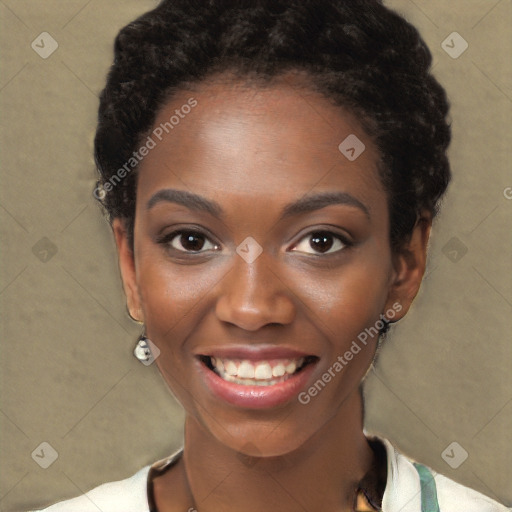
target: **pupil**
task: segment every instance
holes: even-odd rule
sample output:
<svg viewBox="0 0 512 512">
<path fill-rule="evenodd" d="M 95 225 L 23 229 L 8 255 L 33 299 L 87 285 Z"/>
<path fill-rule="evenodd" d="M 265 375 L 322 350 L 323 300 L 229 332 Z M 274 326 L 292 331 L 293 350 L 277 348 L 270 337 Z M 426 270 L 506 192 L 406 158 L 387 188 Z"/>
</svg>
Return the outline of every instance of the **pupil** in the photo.
<svg viewBox="0 0 512 512">
<path fill-rule="evenodd" d="M 193 234 L 192 232 L 187 235 L 183 234 L 182 237 L 182 245 L 187 249 L 193 251 L 199 251 L 205 243 L 200 239 L 200 235 Z"/>
<path fill-rule="evenodd" d="M 313 249 L 318 250 L 322 252 L 328 251 L 333 245 L 332 236 L 328 234 L 319 233 L 312 236 L 311 242 L 310 244 Z M 313 245 L 314 244 L 318 247 L 314 247 Z"/>
</svg>

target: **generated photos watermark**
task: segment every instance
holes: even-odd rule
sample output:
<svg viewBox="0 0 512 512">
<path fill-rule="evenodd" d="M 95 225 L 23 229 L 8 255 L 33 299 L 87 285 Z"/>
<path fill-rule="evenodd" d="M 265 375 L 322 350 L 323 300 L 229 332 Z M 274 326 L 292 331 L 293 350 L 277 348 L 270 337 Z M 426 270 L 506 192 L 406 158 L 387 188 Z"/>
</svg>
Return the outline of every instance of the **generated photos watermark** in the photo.
<svg viewBox="0 0 512 512">
<path fill-rule="evenodd" d="M 180 108 L 175 110 L 175 114 L 170 117 L 168 121 L 162 123 L 154 129 L 137 151 L 134 151 L 132 155 L 109 179 L 106 183 L 99 185 L 94 189 L 93 194 L 97 200 L 101 200 L 105 198 L 106 194 L 113 190 L 128 174 L 130 174 L 145 157 L 163 140 L 165 136 L 171 132 L 191 111 L 198 104 L 197 100 L 191 97 Z"/>
<path fill-rule="evenodd" d="M 402 305 L 397 302 L 383 314 L 381 314 L 381 318 L 372 326 L 359 333 L 356 340 L 353 340 L 351 345 L 347 351 L 342 355 L 338 355 L 337 359 L 312 386 L 306 391 L 299 393 L 298 400 L 301 404 L 306 405 L 325 388 L 328 383 L 336 377 L 362 349 L 361 344 L 367 346 L 368 339 L 378 335 L 385 325 L 384 317 L 388 321 L 392 321 L 396 314 L 402 310 Z"/>
</svg>

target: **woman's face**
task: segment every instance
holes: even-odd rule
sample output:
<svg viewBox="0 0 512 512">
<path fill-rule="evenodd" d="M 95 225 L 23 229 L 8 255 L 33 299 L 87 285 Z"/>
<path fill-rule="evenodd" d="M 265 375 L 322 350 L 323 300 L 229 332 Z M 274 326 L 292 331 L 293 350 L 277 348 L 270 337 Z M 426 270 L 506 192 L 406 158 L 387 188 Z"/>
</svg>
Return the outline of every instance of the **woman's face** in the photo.
<svg viewBox="0 0 512 512">
<path fill-rule="evenodd" d="M 161 352 L 155 363 L 188 414 L 206 433 L 229 447 L 252 454 L 279 455 L 295 449 L 320 430 L 337 413 L 357 415 L 354 398 L 375 352 L 380 315 L 389 311 L 396 321 L 405 313 L 418 287 L 410 293 L 402 291 L 412 270 L 404 270 L 404 259 L 390 252 L 387 196 L 377 173 L 378 153 L 357 120 L 315 93 L 281 84 L 267 89 L 251 89 L 210 83 L 193 92 L 181 92 L 160 111 L 150 135 L 155 143 L 139 165 L 133 259 L 120 220 L 114 223 L 125 289 L 132 315 L 144 319 L 147 335 Z M 338 146 L 350 135 L 355 151 L 342 152 Z M 361 147 L 354 136 L 366 146 L 358 157 Z"/>
</svg>

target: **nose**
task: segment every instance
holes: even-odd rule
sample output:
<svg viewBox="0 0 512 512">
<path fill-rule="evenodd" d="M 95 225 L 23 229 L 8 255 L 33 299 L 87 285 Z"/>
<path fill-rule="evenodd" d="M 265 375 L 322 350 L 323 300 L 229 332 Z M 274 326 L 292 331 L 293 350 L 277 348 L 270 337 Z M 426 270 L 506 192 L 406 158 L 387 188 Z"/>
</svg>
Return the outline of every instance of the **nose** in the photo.
<svg viewBox="0 0 512 512">
<path fill-rule="evenodd" d="M 253 262 L 249 264 L 236 254 L 233 266 L 222 281 L 220 293 L 216 305 L 216 314 L 219 320 L 230 323 L 248 331 L 256 331 L 267 324 L 275 324 L 286 325 L 293 321 L 296 311 L 293 299 L 293 293 L 285 283 L 270 259 L 263 253 Z"/>
</svg>

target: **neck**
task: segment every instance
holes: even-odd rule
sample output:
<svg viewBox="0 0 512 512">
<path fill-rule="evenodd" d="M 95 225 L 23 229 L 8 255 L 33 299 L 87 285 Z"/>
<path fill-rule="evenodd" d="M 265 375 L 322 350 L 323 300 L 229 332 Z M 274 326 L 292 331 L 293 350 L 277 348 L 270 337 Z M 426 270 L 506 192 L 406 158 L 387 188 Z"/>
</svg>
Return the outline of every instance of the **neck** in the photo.
<svg viewBox="0 0 512 512">
<path fill-rule="evenodd" d="M 194 419 L 187 417 L 185 428 L 184 462 L 191 503 L 198 511 L 221 512 L 275 510 L 286 512 L 301 510 L 351 511 L 358 484 L 374 463 L 373 453 L 363 433 L 361 394 L 357 392 L 346 400 L 332 418 L 314 435 L 305 443 L 293 451 L 281 456 L 249 459 L 209 435 Z"/>
</svg>

